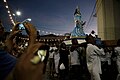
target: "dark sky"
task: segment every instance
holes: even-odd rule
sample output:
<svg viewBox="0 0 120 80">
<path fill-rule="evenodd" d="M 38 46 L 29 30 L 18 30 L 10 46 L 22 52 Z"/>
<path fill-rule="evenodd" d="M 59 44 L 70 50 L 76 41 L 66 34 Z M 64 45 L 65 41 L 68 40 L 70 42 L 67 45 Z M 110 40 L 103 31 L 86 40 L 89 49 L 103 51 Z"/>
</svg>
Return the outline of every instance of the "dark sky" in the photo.
<svg viewBox="0 0 120 80">
<path fill-rule="evenodd" d="M 18 17 L 17 16 L 17 20 L 22 21 L 27 18 L 31 18 L 32 20 L 31 24 L 32 22 L 36 27 L 37 29 L 42 31 L 56 33 L 62 34 L 71 32 L 74 28 L 75 26 L 74 19 L 73 15 L 76 8 L 78 5 L 80 8 L 80 9 L 82 16 L 82 20 L 85 21 L 86 21 L 86 25 L 84 27 L 84 31 L 85 33 L 89 33 L 93 30 L 95 30 L 97 33 L 96 17 L 92 17 L 90 21 L 90 23 L 89 20 L 94 7 L 95 3 L 96 0 L 7 0 L 9 7 L 10 8 L 12 13 L 14 13 L 18 10 L 22 12 L 22 15 Z M 7 10 L 5 9 L 5 5 L 4 5 L 2 0 L 0 0 L 0 19 L 2 19 L 4 25 L 7 31 L 8 30 L 11 28 L 11 23 L 9 19 L 9 17 L 7 13 Z M 89 24 L 87 23 L 89 22 Z"/>
</svg>

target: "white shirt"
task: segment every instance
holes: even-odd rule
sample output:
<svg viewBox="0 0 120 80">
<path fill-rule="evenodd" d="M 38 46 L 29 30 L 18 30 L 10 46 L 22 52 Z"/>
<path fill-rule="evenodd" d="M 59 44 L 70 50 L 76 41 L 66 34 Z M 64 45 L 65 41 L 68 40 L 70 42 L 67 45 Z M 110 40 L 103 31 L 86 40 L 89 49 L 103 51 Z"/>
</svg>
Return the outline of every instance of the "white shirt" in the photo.
<svg viewBox="0 0 120 80">
<path fill-rule="evenodd" d="M 53 50 L 53 52 L 49 52 L 49 58 L 53 58 L 54 52 Z"/>
<path fill-rule="evenodd" d="M 101 55 L 105 55 L 104 50 L 102 49 L 100 49 L 96 46 L 91 44 L 87 44 L 86 54 L 87 64 L 88 69 L 90 73 L 92 73 L 94 69 L 94 71 L 101 74 L 102 73 L 101 68 L 101 62 L 100 57 Z"/>
<path fill-rule="evenodd" d="M 116 55 L 117 53 L 117 60 L 119 60 L 120 62 L 120 47 L 115 47 L 115 50 L 114 48 Z"/>
<path fill-rule="evenodd" d="M 117 64 L 117 68 L 120 75 L 120 47 L 115 47 L 115 50 L 114 48 L 116 55 L 117 53 L 117 58 L 116 62 Z"/>
<path fill-rule="evenodd" d="M 75 49 L 72 53 L 70 50 L 70 60 L 71 58 L 70 62 L 71 60 L 71 65 L 80 65 L 79 56 L 78 58 L 78 53 Z M 79 49 L 80 49 L 80 48 L 79 47 Z"/>
</svg>

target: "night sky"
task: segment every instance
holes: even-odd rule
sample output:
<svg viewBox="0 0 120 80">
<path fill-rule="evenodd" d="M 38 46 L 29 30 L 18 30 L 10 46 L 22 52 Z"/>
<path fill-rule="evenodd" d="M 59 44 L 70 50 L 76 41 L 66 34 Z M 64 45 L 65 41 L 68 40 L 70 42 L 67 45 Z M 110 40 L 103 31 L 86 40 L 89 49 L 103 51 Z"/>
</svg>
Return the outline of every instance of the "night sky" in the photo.
<svg viewBox="0 0 120 80">
<path fill-rule="evenodd" d="M 22 21 L 27 18 L 31 18 L 32 19 L 31 23 L 33 23 L 36 27 L 39 30 L 47 32 L 57 33 L 62 34 L 72 32 L 75 26 L 74 19 L 74 12 L 77 6 L 79 6 L 83 21 L 86 21 L 86 25 L 84 27 L 84 31 L 85 33 L 89 33 L 93 30 L 95 30 L 97 34 L 97 30 L 96 17 L 94 17 L 92 16 L 90 20 L 90 17 L 92 12 L 95 5 L 95 1 L 97 0 L 7 0 L 9 7 L 10 8 L 12 13 L 14 13 L 18 10 L 22 12 L 22 15 L 16 18 L 18 21 Z M 6 30 L 9 30 L 11 27 L 11 22 L 7 13 L 7 11 L 5 7 L 4 2 L 1 0 L 0 1 L 0 19 L 1 19 Z M 43 32 L 40 34 L 44 34 Z M 94 12 L 95 14 L 95 11 Z"/>
</svg>

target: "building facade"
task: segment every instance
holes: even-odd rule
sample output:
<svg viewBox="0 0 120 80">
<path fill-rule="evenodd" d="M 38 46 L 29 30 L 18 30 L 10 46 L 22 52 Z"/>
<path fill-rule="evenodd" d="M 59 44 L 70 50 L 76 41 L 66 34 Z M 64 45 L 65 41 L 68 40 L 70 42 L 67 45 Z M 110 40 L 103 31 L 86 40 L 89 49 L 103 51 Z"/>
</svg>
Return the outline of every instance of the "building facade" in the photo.
<svg viewBox="0 0 120 80">
<path fill-rule="evenodd" d="M 120 20 L 119 22 L 120 16 L 120 0 L 96 0 L 96 11 L 97 17 L 98 31 L 98 36 L 103 40 L 115 40 L 120 39 Z"/>
</svg>

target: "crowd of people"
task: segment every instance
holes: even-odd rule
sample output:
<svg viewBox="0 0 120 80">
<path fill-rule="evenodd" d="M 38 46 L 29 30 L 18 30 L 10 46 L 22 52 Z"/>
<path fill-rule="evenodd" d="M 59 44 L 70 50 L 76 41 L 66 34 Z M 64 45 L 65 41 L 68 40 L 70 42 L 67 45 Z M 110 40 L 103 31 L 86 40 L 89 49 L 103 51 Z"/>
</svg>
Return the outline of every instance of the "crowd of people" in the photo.
<svg viewBox="0 0 120 80">
<path fill-rule="evenodd" d="M 61 45 L 55 49 L 51 47 L 49 54 L 50 56 L 52 53 L 52 63 L 50 62 L 52 65 L 49 65 L 49 68 L 52 75 L 54 78 L 54 74 L 57 74 L 57 78 L 58 76 L 60 80 L 107 80 L 105 79 L 114 80 L 120 80 L 120 76 L 119 72 L 120 68 L 119 69 L 120 63 L 119 64 L 120 48 L 120 38 L 117 42 L 117 45 L 115 46 L 106 46 L 106 44 L 101 41 L 100 42 L 97 38 L 97 36 L 94 36 L 90 34 L 88 35 L 87 35 L 85 39 L 87 41 L 84 43 L 78 44 L 77 38 L 75 38 L 71 39 L 72 44 L 71 46 L 67 46 L 65 43 L 61 43 Z M 56 59 L 56 55 L 57 53 L 57 57 Z M 59 66 L 61 65 L 62 67 Z M 55 76 L 56 78 L 56 75 Z"/>
<path fill-rule="evenodd" d="M 91 35 L 92 34 L 86 35 L 85 41 L 87 42 L 79 44 L 76 37 L 71 39 L 72 45 L 68 46 L 63 41 L 60 45 L 54 46 L 47 45 L 43 43 L 37 42 L 36 41 L 37 35 L 37 31 L 35 27 L 35 26 L 28 22 L 23 23 L 29 39 L 26 43 L 26 41 L 20 41 L 17 36 L 23 31 L 18 29 L 20 22 L 18 22 L 15 26 L 14 25 L 10 34 L 6 35 L 5 32 L 4 25 L 3 27 L 1 20 L 0 23 L 0 80 L 43 80 L 43 76 L 44 76 L 46 71 L 46 67 L 48 67 L 48 71 L 49 75 L 47 76 L 55 77 L 59 80 L 107 80 L 105 79 L 114 80 L 120 80 L 120 38 L 117 42 L 117 45 L 114 47 L 109 47 L 104 44 L 105 43 L 98 44 L 96 43 L 97 39 L 96 37 Z"/>
</svg>

